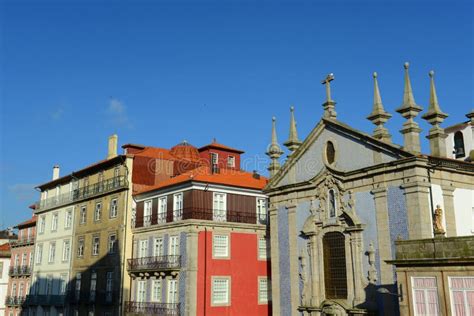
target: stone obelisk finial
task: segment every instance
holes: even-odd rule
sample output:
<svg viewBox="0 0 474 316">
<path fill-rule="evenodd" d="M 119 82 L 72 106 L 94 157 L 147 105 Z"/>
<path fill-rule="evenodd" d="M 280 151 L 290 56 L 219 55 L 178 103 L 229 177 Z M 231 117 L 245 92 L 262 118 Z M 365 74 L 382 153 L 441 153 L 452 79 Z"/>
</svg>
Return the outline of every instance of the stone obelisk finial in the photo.
<svg viewBox="0 0 474 316">
<path fill-rule="evenodd" d="M 447 136 L 444 131 L 444 129 L 440 127 L 440 125 L 448 115 L 442 112 L 439 105 L 434 80 L 434 71 L 429 71 L 430 83 L 430 93 L 429 106 L 428 111 L 421 117 L 430 123 L 433 127 L 429 131 L 429 135 L 426 137 L 429 139 L 430 145 L 431 154 L 434 156 L 443 157 L 447 156 L 446 148 L 446 144 L 445 140 Z"/>
<path fill-rule="evenodd" d="M 376 127 L 373 133 L 374 138 L 387 142 L 391 142 L 391 135 L 387 129 L 384 125 L 388 119 L 390 119 L 392 115 L 385 111 L 383 105 L 379 89 L 377 77 L 377 73 L 375 72 L 373 73 L 374 85 L 374 100 L 372 112 L 366 118 L 376 125 Z"/>
<path fill-rule="evenodd" d="M 272 177 L 279 171 L 280 167 L 279 159 L 283 152 L 280 147 L 277 140 L 276 125 L 276 119 L 274 116 L 272 119 L 272 131 L 271 144 L 270 144 L 266 153 L 270 158 L 271 162 L 268 168 L 268 169 L 270 173 L 270 177 Z"/>
<path fill-rule="evenodd" d="M 327 75 L 327 76 L 322 82 L 326 87 L 326 101 L 322 104 L 324 109 L 324 112 L 323 117 L 325 118 L 336 119 L 337 115 L 336 111 L 335 110 L 335 106 L 336 102 L 331 98 L 331 91 L 330 82 L 335 79 L 333 74 L 331 73 Z"/>
<path fill-rule="evenodd" d="M 291 106 L 290 109 L 291 116 L 290 121 L 290 127 L 289 138 L 284 144 L 290 151 L 289 157 L 302 143 L 298 138 L 298 137 L 295 118 L 294 117 L 294 106 Z"/>
<path fill-rule="evenodd" d="M 420 143 L 420 139 L 419 135 L 421 131 L 418 124 L 414 119 L 418 114 L 418 113 L 422 111 L 422 107 L 416 104 L 414 98 L 412 89 L 408 70 L 409 66 L 408 62 L 404 63 L 405 73 L 405 77 L 404 90 L 403 103 L 396 111 L 402 115 L 407 121 L 403 124 L 403 128 L 399 131 L 404 135 L 404 149 L 411 152 L 415 153 L 419 153 L 421 150 Z"/>
</svg>

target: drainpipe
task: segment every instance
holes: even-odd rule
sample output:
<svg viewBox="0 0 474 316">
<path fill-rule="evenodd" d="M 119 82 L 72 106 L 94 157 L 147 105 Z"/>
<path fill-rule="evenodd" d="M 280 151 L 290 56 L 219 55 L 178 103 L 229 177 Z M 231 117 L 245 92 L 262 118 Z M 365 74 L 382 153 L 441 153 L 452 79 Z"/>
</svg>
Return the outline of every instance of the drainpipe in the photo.
<svg viewBox="0 0 474 316">
<path fill-rule="evenodd" d="M 204 266 L 204 315 L 206 315 L 207 303 L 207 227 L 205 227 L 205 239 L 204 252 L 205 257 Z"/>
<path fill-rule="evenodd" d="M 127 191 L 126 198 L 126 204 L 125 220 L 125 224 L 123 228 L 124 233 L 122 247 L 123 251 L 123 255 L 121 259 L 121 283 L 121 289 L 119 292 L 119 315 L 122 315 L 123 301 L 123 288 L 122 286 L 124 278 L 125 268 L 125 264 L 126 260 L 125 258 L 126 254 L 125 250 L 126 246 L 128 218 L 129 195 L 131 191 L 130 186 Z M 127 181 L 130 174 L 130 172 L 127 166 L 127 158 L 121 160 L 124 164 L 126 172 L 126 177 Z M 131 184 L 133 189 L 133 185 L 131 181 L 128 184 L 129 187 Z"/>
</svg>

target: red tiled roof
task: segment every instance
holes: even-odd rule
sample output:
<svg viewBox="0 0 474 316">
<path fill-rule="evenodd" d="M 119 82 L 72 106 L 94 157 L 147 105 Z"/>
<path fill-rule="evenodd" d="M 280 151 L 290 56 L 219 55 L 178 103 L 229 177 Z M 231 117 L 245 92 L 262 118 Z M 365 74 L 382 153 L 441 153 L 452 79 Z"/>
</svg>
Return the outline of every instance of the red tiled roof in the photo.
<svg viewBox="0 0 474 316">
<path fill-rule="evenodd" d="M 0 251 L 9 251 L 10 249 L 10 245 L 7 241 L 7 243 L 0 245 Z"/>
<path fill-rule="evenodd" d="M 225 169 L 221 169 L 219 173 L 211 173 L 209 166 L 203 166 L 184 173 L 175 177 L 165 180 L 154 186 L 137 186 L 136 189 L 135 195 L 150 191 L 157 190 L 179 184 L 192 181 L 225 185 L 239 187 L 254 189 L 260 190 L 264 188 L 268 181 L 265 177 L 261 176 L 259 179 L 254 178 L 253 174 L 249 172 Z"/>
<path fill-rule="evenodd" d="M 28 226 L 32 226 L 36 223 L 37 219 L 37 217 L 35 214 L 33 217 L 21 223 L 14 227 L 16 227 L 16 228 Z"/>
<path fill-rule="evenodd" d="M 220 149 L 234 152 L 239 153 L 243 153 L 245 152 L 238 149 L 232 148 L 216 142 L 213 142 L 213 143 L 206 145 L 200 148 L 199 147 L 199 151 L 202 151 L 206 149 L 211 148 Z"/>
<path fill-rule="evenodd" d="M 131 155 L 135 155 L 148 157 L 159 158 L 169 160 L 177 160 L 175 159 L 177 158 L 170 154 L 170 150 L 162 148 L 156 147 L 145 147 L 144 149 L 140 151 L 133 154 Z"/>
</svg>

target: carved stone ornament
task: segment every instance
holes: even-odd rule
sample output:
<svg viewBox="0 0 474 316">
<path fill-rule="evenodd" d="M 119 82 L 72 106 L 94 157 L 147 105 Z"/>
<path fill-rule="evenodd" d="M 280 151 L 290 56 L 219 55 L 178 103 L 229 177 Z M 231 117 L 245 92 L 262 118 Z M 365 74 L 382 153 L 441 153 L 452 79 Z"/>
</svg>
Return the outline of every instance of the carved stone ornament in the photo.
<svg viewBox="0 0 474 316">
<path fill-rule="evenodd" d="M 435 235 L 444 235 L 445 233 L 442 222 L 443 215 L 443 211 L 440 206 L 441 205 L 437 205 L 434 214 L 434 222 L 433 220 L 434 231 Z"/>
<path fill-rule="evenodd" d="M 305 251 L 302 248 L 300 254 L 298 258 L 300 262 L 300 269 L 299 276 L 302 284 L 302 288 L 301 303 L 304 306 L 308 305 L 308 301 L 310 297 L 311 296 L 307 293 L 309 292 L 309 287 L 308 282 L 309 284 L 307 269 L 307 259 Z"/>
<path fill-rule="evenodd" d="M 369 263 L 368 276 L 369 283 L 375 285 L 378 278 L 377 271 L 375 265 L 375 251 L 372 240 L 369 245 L 369 248 L 367 252 L 368 260 Z"/>
</svg>

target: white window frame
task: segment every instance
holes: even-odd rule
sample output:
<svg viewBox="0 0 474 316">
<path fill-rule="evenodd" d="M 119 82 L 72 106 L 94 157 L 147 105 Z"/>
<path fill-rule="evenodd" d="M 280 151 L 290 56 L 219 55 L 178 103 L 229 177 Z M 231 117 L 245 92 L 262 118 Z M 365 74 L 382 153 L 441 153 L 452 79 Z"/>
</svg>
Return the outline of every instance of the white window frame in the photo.
<svg viewBox="0 0 474 316">
<path fill-rule="evenodd" d="M 162 284 L 162 279 L 157 279 L 152 281 L 152 290 L 151 301 L 157 303 L 161 303 L 162 301 L 162 293 L 163 289 Z"/>
<path fill-rule="evenodd" d="M 78 240 L 77 257 L 80 258 L 84 257 L 85 245 L 85 238 L 83 237 L 79 237 Z"/>
<path fill-rule="evenodd" d="M 173 195 L 173 221 L 177 221 L 182 219 L 183 207 L 183 193 L 181 192 Z"/>
<path fill-rule="evenodd" d="M 53 232 L 57 231 L 58 227 L 58 220 L 59 216 L 58 212 L 56 212 L 52 214 L 51 229 L 52 233 Z"/>
<path fill-rule="evenodd" d="M 90 293 L 89 300 L 90 302 L 94 302 L 96 301 L 97 287 L 97 272 L 95 271 L 91 271 L 90 286 Z"/>
<path fill-rule="evenodd" d="M 155 257 L 164 255 L 164 241 L 163 237 L 155 237 L 153 240 L 153 256 Z"/>
<path fill-rule="evenodd" d="M 65 229 L 67 229 L 71 228 L 72 224 L 72 210 L 70 209 L 65 212 Z"/>
<path fill-rule="evenodd" d="M 270 243 L 269 239 L 265 236 L 258 236 L 257 240 L 258 258 L 260 260 L 267 260 L 269 257 L 269 243 Z"/>
<path fill-rule="evenodd" d="M 178 280 L 176 279 L 168 279 L 167 290 L 167 303 L 174 304 L 174 303 L 178 303 Z"/>
<path fill-rule="evenodd" d="M 96 222 L 101 220 L 102 212 L 102 202 L 96 202 L 94 210 L 94 221 Z"/>
<path fill-rule="evenodd" d="M 217 233 L 213 233 L 212 244 L 212 249 L 213 259 L 230 259 L 230 243 L 231 245 L 230 238 L 231 240 L 230 234 Z"/>
<path fill-rule="evenodd" d="M 39 234 L 43 234 L 45 232 L 46 220 L 46 215 L 42 215 L 41 217 L 40 215 L 39 224 Z"/>
<path fill-rule="evenodd" d="M 211 151 L 210 156 L 211 165 L 218 165 L 219 161 L 219 154 L 214 152 L 212 152 Z"/>
<path fill-rule="evenodd" d="M 231 304 L 231 277 L 229 276 L 212 276 L 211 279 L 211 306 L 230 306 Z M 222 290 L 225 294 L 226 297 L 225 300 L 217 300 L 215 296 L 217 291 L 216 287 L 219 282 L 222 284 L 225 284 L 225 288 L 226 289 Z M 220 288 L 219 291 L 221 291 Z"/>
<path fill-rule="evenodd" d="M 97 236 L 92 236 L 92 256 L 98 256 L 100 252 L 100 236 L 96 235 Z M 96 242 L 97 239 L 97 244 Z"/>
<path fill-rule="evenodd" d="M 112 254 L 116 253 L 117 243 L 117 234 L 115 233 L 111 234 L 110 234 L 108 238 L 108 254 Z"/>
<path fill-rule="evenodd" d="M 110 209 L 109 214 L 110 218 L 116 218 L 118 215 L 118 199 L 116 198 L 112 198 L 110 202 Z"/>
<path fill-rule="evenodd" d="M 213 220 L 215 221 L 226 222 L 227 220 L 227 194 L 222 192 L 213 192 Z"/>
<path fill-rule="evenodd" d="M 144 303 L 146 300 L 146 282 L 148 281 L 141 280 L 137 282 L 137 286 L 136 297 L 137 302 L 142 303 Z"/>
<path fill-rule="evenodd" d="M 420 276 L 416 277 L 411 277 L 411 285 L 413 304 L 413 311 L 415 316 L 424 316 L 424 314 L 418 314 L 417 310 L 416 301 L 417 303 L 416 295 L 416 291 L 423 291 L 424 302 L 423 302 L 427 310 L 429 304 L 428 297 L 427 293 L 431 291 L 436 291 L 437 305 L 437 312 L 439 313 L 435 314 L 434 314 L 430 316 L 435 316 L 440 315 L 440 310 L 439 299 L 438 294 L 437 281 L 436 277 L 432 276 Z M 415 287 L 415 280 L 417 280 L 418 279 L 430 279 L 435 280 L 436 287 L 430 288 L 425 288 Z"/>
<path fill-rule="evenodd" d="M 259 276 L 258 279 L 258 303 L 261 304 L 268 304 L 269 301 L 271 301 L 271 280 L 266 276 Z"/>
<path fill-rule="evenodd" d="M 169 236 L 169 248 L 168 255 L 179 255 L 180 253 L 180 240 L 179 235 L 173 235 Z"/>
<path fill-rule="evenodd" d="M 54 263 L 55 259 L 56 247 L 56 242 L 50 242 L 49 245 L 48 262 L 49 263 Z"/>
<path fill-rule="evenodd" d="M 257 211 L 256 209 L 257 219 L 257 224 L 266 224 L 268 220 L 267 207 L 267 200 L 266 198 L 258 197 L 256 199 L 256 203 Z"/>
<path fill-rule="evenodd" d="M 138 258 L 143 258 L 148 257 L 148 239 L 141 239 L 143 240 L 139 240 L 138 254 Z"/>
<path fill-rule="evenodd" d="M 165 197 L 160 197 L 158 200 L 158 220 L 157 218 L 158 224 L 165 223 L 166 223 L 167 215 L 167 196 L 163 196 Z"/>
<path fill-rule="evenodd" d="M 452 315 L 455 315 L 455 310 L 453 294 L 453 290 L 457 291 L 461 291 L 463 293 L 464 309 L 465 315 L 469 315 L 469 310 L 470 306 L 468 304 L 467 292 L 471 292 L 474 291 L 474 289 L 470 288 L 464 287 L 461 289 L 453 289 L 452 286 L 452 280 L 455 279 L 461 279 L 459 278 L 466 279 L 474 279 L 474 277 L 470 276 L 449 276 L 448 279 L 449 290 L 450 300 L 451 304 L 450 304 Z"/>
<path fill-rule="evenodd" d="M 153 200 L 151 199 L 144 201 L 144 211 L 143 213 L 144 227 L 149 227 L 151 224 L 152 212 Z"/>
<path fill-rule="evenodd" d="M 87 220 L 87 207 L 88 206 L 85 205 L 81 206 L 80 211 L 80 215 L 79 213 L 80 219 L 80 223 L 81 225 L 86 224 Z"/>
<path fill-rule="evenodd" d="M 63 246 L 62 261 L 65 262 L 69 261 L 71 249 L 71 244 L 70 240 L 64 240 L 63 242 Z"/>
<path fill-rule="evenodd" d="M 38 244 L 36 248 L 36 262 L 35 262 L 37 265 L 41 264 L 42 260 L 43 246 L 43 244 Z"/>
<path fill-rule="evenodd" d="M 235 156 L 229 155 L 227 159 L 227 166 L 231 168 L 235 168 Z"/>
<path fill-rule="evenodd" d="M 78 301 L 80 299 L 81 285 L 82 274 L 79 271 L 77 274 L 76 272 L 75 289 L 75 300 Z"/>
<path fill-rule="evenodd" d="M 62 273 L 60 276 L 59 282 L 60 280 L 59 289 L 59 293 L 60 295 L 64 295 L 65 294 L 67 290 L 68 274 Z"/>
<path fill-rule="evenodd" d="M 113 286 L 114 280 L 113 271 L 107 271 L 106 274 L 106 288 L 105 293 L 106 291 L 106 297 L 105 299 L 107 303 L 111 303 L 113 299 Z"/>
</svg>

